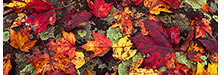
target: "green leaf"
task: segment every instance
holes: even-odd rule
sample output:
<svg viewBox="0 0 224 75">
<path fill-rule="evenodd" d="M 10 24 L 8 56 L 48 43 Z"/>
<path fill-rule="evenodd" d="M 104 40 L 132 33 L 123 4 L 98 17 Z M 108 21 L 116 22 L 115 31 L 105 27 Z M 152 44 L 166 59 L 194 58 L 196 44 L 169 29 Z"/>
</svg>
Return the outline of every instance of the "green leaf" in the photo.
<svg viewBox="0 0 224 75">
<path fill-rule="evenodd" d="M 161 73 L 162 72 L 166 71 L 167 67 L 165 66 L 163 66 L 158 69 Z"/>
<path fill-rule="evenodd" d="M 9 31 L 5 31 L 4 33 L 3 31 L 3 41 L 6 42 L 9 40 L 9 35 L 10 37 Z"/>
<path fill-rule="evenodd" d="M 79 30 L 77 31 L 79 36 L 81 37 L 85 37 L 87 33 L 85 30 Z"/>
<path fill-rule="evenodd" d="M 130 61 L 121 61 L 123 62 L 119 64 L 118 69 L 118 74 L 121 75 L 128 75 L 129 73 Z"/>
<path fill-rule="evenodd" d="M 218 21 L 218 16 L 214 15 L 212 17 L 217 23 Z"/>
<path fill-rule="evenodd" d="M 202 4 L 208 1 L 206 0 L 186 0 L 184 1 L 193 7 L 191 8 L 200 9 Z"/>
<path fill-rule="evenodd" d="M 20 75 L 25 75 L 29 74 L 34 75 L 36 74 L 36 72 L 33 66 L 31 65 L 33 64 L 29 64 L 24 67 L 26 68 L 24 68 L 20 71 Z"/>
<path fill-rule="evenodd" d="M 107 37 L 109 37 L 112 43 L 117 43 L 122 36 L 122 35 L 119 28 L 115 28 L 109 27 L 109 29 L 107 31 Z"/>
<path fill-rule="evenodd" d="M 145 54 L 138 52 L 135 54 L 136 55 L 132 57 L 132 62 L 131 67 L 132 65 L 134 69 L 134 66 L 136 63 L 140 58 L 144 58 L 145 56 Z"/>
<path fill-rule="evenodd" d="M 48 37 L 48 32 L 44 31 L 43 31 L 40 33 L 42 40 L 46 40 L 50 37 Z"/>
<path fill-rule="evenodd" d="M 197 64 L 196 66 L 197 63 L 188 59 L 187 56 L 183 55 L 180 55 L 180 52 L 176 52 L 176 60 L 179 64 L 180 63 L 184 64 L 190 68 L 193 68 L 191 69 L 196 68 Z"/>
</svg>

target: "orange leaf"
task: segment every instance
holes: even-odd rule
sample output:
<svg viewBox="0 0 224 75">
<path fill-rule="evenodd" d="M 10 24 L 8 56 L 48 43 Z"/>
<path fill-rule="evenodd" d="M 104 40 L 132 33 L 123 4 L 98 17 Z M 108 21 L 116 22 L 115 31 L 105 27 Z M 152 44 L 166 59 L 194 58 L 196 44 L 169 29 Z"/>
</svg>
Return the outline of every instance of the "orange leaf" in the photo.
<svg viewBox="0 0 224 75">
<path fill-rule="evenodd" d="M 211 13 L 213 14 L 213 10 L 212 12 L 211 7 L 210 9 L 207 3 L 203 3 L 201 6 L 201 9 L 206 13 L 210 12 Z"/>
<path fill-rule="evenodd" d="M 69 56 L 69 58 L 73 58 L 75 56 L 75 52 L 76 48 L 75 47 L 76 43 L 75 45 L 76 39 L 76 38 L 74 34 L 72 32 L 68 33 L 64 31 L 62 31 L 62 34 L 63 36 L 58 42 L 54 42 L 54 40 L 52 40 L 46 45 L 50 47 L 48 48 L 56 52 L 56 55 L 61 53 L 65 54 Z"/>
<path fill-rule="evenodd" d="M 97 33 L 93 32 L 92 31 L 93 36 L 95 40 L 96 41 L 89 41 L 85 44 L 81 46 L 83 48 L 87 51 L 91 51 L 95 53 L 93 54 L 89 57 L 94 58 L 94 57 L 99 55 L 102 54 L 102 57 L 105 53 L 109 52 L 108 51 L 111 47 L 111 42 L 109 38 L 107 38 L 102 34 Z"/>
<path fill-rule="evenodd" d="M 198 43 L 191 43 L 193 44 L 189 47 L 187 53 L 188 51 L 187 56 L 188 58 L 193 61 L 200 61 L 198 62 L 204 61 L 199 57 L 204 53 L 204 49 L 202 47 L 198 47 L 197 44 Z"/>
<path fill-rule="evenodd" d="M 195 20 L 192 21 L 192 25 L 196 26 L 194 27 L 196 35 L 196 37 L 194 38 L 204 37 L 206 32 L 213 38 L 212 31 L 212 30 L 209 24 L 211 23 L 206 19 L 204 18 L 200 19 L 196 17 L 195 16 Z"/>
<path fill-rule="evenodd" d="M 26 14 L 22 13 L 18 13 L 18 16 L 13 23 L 13 25 L 9 28 L 17 27 L 21 25 L 21 23 L 25 22 L 25 21 L 27 18 Z"/>
<path fill-rule="evenodd" d="M 91 71 L 86 68 L 86 74 L 84 75 L 94 75 Z"/>
<path fill-rule="evenodd" d="M 161 11 L 169 13 L 171 13 L 173 12 L 169 10 L 170 6 L 165 3 L 166 2 L 161 1 L 149 11 L 151 12 L 149 13 L 157 15 L 160 14 Z"/>
<path fill-rule="evenodd" d="M 119 26 L 121 32 L 127 34 L 125 35 L 130 35 L 132 32 L 133 28 L 132 21 L 129 19 L 135 14 L 133 12 L 129 10 L 129 7 L 125 7 L 124 10 L 125 11 L 118 11 L 113 14 L 114 18 L 115 20 L 116 18 L 116 23 L 112 24 L 112 26 L 113 28 Z"/>
<path fill-rule="evenodd" d="M 37 40 L 30 40 L 29 36 L 30 38 L 30 31 L 29 27 L 28 27 L 24 29 L 20 29 L 20 30 L 21 31 L 17 32 L 10 28 L 9 32 L 10 30 L 10 41 L 11 41 L 10 45 L 15 48 L 17 49 L 21 49 L 20 50 L 25 52 L 29 52 L 29 48 L 30 49 L 36 44 Z"/>
<path fill-rule="evenodd" d="M 8 72 L 12 69 L 11 60 L 6 56 L 4 56 L 3 59 L 3 75 L 8 75 Z"/>
<path fill-rule="evenodd" d="M 105 4 L 105 1 L 103 0 L 94 0 L 94 4 L 92 1 L 88 0 L 87 0 L 88 6 L 93 10 L 91 11 L 90 12 L 97 17 L 107 17 L 107 15 L 111 10 L 113 3 L 111 3 Z"/>
</svg>

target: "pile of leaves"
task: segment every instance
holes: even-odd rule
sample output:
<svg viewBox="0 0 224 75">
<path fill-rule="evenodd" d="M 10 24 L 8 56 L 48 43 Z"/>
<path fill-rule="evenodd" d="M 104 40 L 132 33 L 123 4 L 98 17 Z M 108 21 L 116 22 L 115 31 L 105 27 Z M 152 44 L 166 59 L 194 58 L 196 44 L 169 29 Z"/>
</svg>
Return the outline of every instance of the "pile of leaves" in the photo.
<svg viewBox="0 0 224 75">
<path fill-rule="evenodd" d="M 47 0 L 12 0 L 8 1 L 4 1 L 4 16 L 12 14 L 17 14 L 17 19 L 16 17 L 6 31 L 4 31 L 4 44 L 8 42 L 12 50 L 8 55 L 4 54 L 3 70 L 5 75 L 9 74 L 11 69 L 17 67 L 11 65 L 15 53 L 23 53 L 30 54 L 30 56 L 26 56 L 25 60 L 29 62 L 25 68 L 19 72 L 26 75 L 29 71 L 30 74 L 44 75 L 67 74 L 76 75 L 80 74 L 79 70 L 87 63 L 95 58 L 100 57 L 112 52 L 111 57 L 119 61 L 119 65 L 114 66 L 113 72 L 100 73 L 107 75 L 136 75 L 140 74 L 155 75 L 167 74 L 182 75 L 187 75 L 191 74 L 202 75 L 206 74 L 217 75 L 218 61 L 218 44 L 216 28 L 212 26 L 217 26 L 218 20 L 215 12 L 210 7 L 207 0 L 109 0 L 86 0 L 82 1 L 78 0 L 74 1 L 70 1 L 56 0 L 64 6 L 60 7 L 56 7 L 52 5 L 51 1 Z M 180 30 L 182 25 L 177 25 L 177 24 L 169 26 L 164 23 L 157 18 L 158 17 L 165 14 L 175 15 L 181 19 L 189 25 L 189 31 Z M 184 9 L 184 3 L 193 8 L 201 11 L 198 15 L 192 17 L 188 22 L 182 17 L 178 13 Z M 107 18 L 111 18 L 115 21 L 108 25 L 103 24 L 99 19 L 104 19 Z M 70 8 L 62 18 L 58 19 L 58 16 L 62 16 L 56 11 L 65 9 Z M 86 10 L 80 10 L 76 4 L 82 3 L 81 2 L 85 3 Z M 146 12 L 140 15 L 136 13 L 141 11 L 131 9 L 138 8 L 144 9 Z M 86 67 L 86 75 L 93 75 L 94 73 Z M 96 30 L 89 29 L 88 27 L 94 27 L 95 23 Z M 86 39 L 86 37 L 92 37 L 92 39 Z M 116 8 L 116 11 L 110 11 Z M 96 23 L 100 21 L 100 24 Z M 100 31 L 101 29 L 105 31 Z M 59 35 L 54 35 L 54 33 Z"/>
</svg>

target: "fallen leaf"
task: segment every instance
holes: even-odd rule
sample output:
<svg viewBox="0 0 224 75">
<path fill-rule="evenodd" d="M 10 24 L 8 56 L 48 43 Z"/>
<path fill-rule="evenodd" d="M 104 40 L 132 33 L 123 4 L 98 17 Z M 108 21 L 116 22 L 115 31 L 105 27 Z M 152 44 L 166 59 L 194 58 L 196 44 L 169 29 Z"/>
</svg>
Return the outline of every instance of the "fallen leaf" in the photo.
<svg viewBox="0 0 224 75">
<path fill-rule="evenodd" d="M 149 11 L 151 14 L 159 15 L 161 11 L 169 13 L 171 13 L 173 12 L 168 9 L 171 7 L 162 1 L 161 1 Z"/>
<path fill-rule="evenodd" d="M 21 25 L 21 23 L 24 23 L 26 21 L 27 17 L 28 16 L 24 13 L 19 13 L 17 14 L 18 16 L 13 23 L 13 25 L 9 28 L 17 27 Z"/>
<path fill-rule="evenodd" d="M 3 58 L 3 75 L 8 75 L 9 72 L 12 68 L 11 61 L 9 57 L 5 56 Z"/>
<path fill-rule="evenodd" d="M 203 60 L 199 57 L 205 52 L 204 49 L 202 47 L 198 47 L 197 43 L 193 42 L 195 43 L 192 43 L 190 47 L 188 48 L 187 53 L 188 51 L 187 56 L 190 60 L 198 62 L 202 62 Z"/>
<path fill-rule="evenodd" d="M 86 74 L 84 75 L 94 75 L 91 71 L 86 68 Z"/>
<path fill-rule="evenodd" d="M 91 11 L 90 11 L 94 16 L 99 17 L 107 17 L 107 15 L 111 10 L 111 6 L 112 8 L 113 3 L 111 3 L 105 4 L 105 1 L 103 0 L 94 0 L 94 4 L 92 1 L 88 0 L 87 1 L 88 6 L 93 10 Z"/>
<path fill-rule="evenodd" d="M 131 48 L 133 44 L 131 41 L 132 40 L 129 40 L 127 36 L 122 38 L 118 41 L 118 44 L 116 44 L 114 43 L 112 47 L 113 48 L 113 52 L 112 56 L 116 59 L 118 59 L 122 61 L 127 61 L 128 60 L 136 54 L 137 50 L 135 49 L 131 49 Z"/>
<path fill-rule="evenodd" d="M 20 50 L 25 52 L 29 52 L 29 48 L 30 49 L 36 44 L 37 40 L 30 40 L 30 28 L 28 27 L 24 29 L 20 29 L 19 32 L 17 32 L 10 28 L 9 30 L 10 34 L 10 42 L 11 40 L 10 44 L 11 46 L 17 49 L 21 49 Z"/>
<path fill-rule="evenodd" d="M 218 75 L 218 63 L 216 63 L 210 64 L 209 62 L 208 66 L 207 71 L 209 75 Z"/>
<path fill-rule="evenodd" d="M 215 40 L 203 40 L 199 39 L 199 40 L 210 54 L 212 55 L 208 56 L 210 57 L 208 58 L 214 62 L 218 62 L 218 42 Z"/>
<path fill-rule="evenodd" d="M 116 18 L 116 23 L 112 24 L 113 29 L 114 27 L 118 27 L 119 26 L 121 32 L 127 34 L 125 35 L 130 35 L 132 32 L 133 28 L 132 21 L 131 22 L 130 17 L 131 19 L 134 14 L 133 12 L 129 10 L 129 7 L 125 7 L 124 10 L 125 11 L 119 11 L 115 12 L 112 16 L 114 17 L 115 20 Z"/>
<path fill-rule="evenodd" d="M 107 30 L 107 37 L 109 37 L 112 43 L 117 43 L 122 36 L 122 33 L 121 33 L 119 28 L 108 27 L 110 28 Z"/>
<path fill-rule="evenodd" d="M 184 0 L 185 2 L 192 6 L 192 8 L 199 9 L 200 9 L 202 4 L 207 2 L 207 0 Z"/>
<path fill-rule="evenodd" d="M 50 42 L 46 45 L 49 46 L 49 49 L 54 51 L 55 52 L 57 53 L 55 55 L 63 53 L 64 54 L 69 56 L 69 58 L 73 58 L 75 55 L 76 50 L 75 52 L 76 48 L 74 47 L 76 46 L 75 41 L 76 43 L 76 38 L 74 34 L 72 32 L 68 33 L 64 31 L 62 31 L 62 33 L 63 37 L 58 40 L 60 41 L 54 42 L 54 40 L 50 40 Z"/>
<path fill-rule="evenodd" d="M 8 7 L 13 8 L 15 12 L 20 12 L 25 8 L 26 4 L 32 1 L 33 0 L 12 0 L 12 2 L 4 6 Z"/>
<path fill-rule="evenodd" d="M 181 0 L 162 0 L 165 2 L 169 4 L 171 8 L 172 7 L 174 9 L 180 8 L 179 7 L 181 4 Z"/>
<path fill-rule="evenodd" d="M 157 5 L 159 4 L 160 0 L 144 0 L 144 6 L 148 8 L 148 9 L 152 9 L 153 8 Z"/>
<path fill-rule="evenodd" d="M 195 37 L 195 38 L 204 37 L 206 33 L 207 32 L 213 39 L 212 30 L 209 24 L 211 23 L 205 18 L 199 19 L 201 18 L 195 17 L 195 20 L 192 21 L 192 25 L 194 26 L 196 36 Z"/>
<path fill-rule="evenodd" d="M 211 7 L 210 9 L 207 3 L 203 3 L 201 6 L 201 9 L 206 13 L 210 12 L 211 13 L 213 14 L 214 13 L 211 9 Z"/>
<path fill-rule="evenodd" d="M 165 55 L 170 55 L 168 54 L 174 52 L 174 49 L 175 43 L 171 43 L 171 38 L 172 36 L 167 33 L 173 31 L 167 31 L 164 27 L 161 22 L 150 20 L 146 20 L 142 22 L 144 22 L 145 28 L 146 28 L 151 31 L 150 34 L 151 35 L 142 35 L 141 33 L 137 33 L 132 37 L 129 38 L 134 42 L 134 43 L 136 46 L 138 51 L 147 55 L 148 55 L 144 60 L 143 64 L 145 67 L 146 68 L 157 68 L 163 66 L 168 63 L 171 64 L 170 58 L 173 59 L 175 59 L 175 57 L 168 57 Z M 180 32 L 179 31 L 178 29 L 176 33 Z"/>
<path fill-rule="evenodd" d="M 34 10 L 32 11 L 34 12 L 30 15 L 28 15 L 28 19 L 24 22 L 31 26 L 31 28 L 36 32 L 33 34 L 36 34 L 40 32 L 45 31 L 47 30 L 47 26 L 48 24 L 53 25 L 54 25 L 54 24 L 56 20 L 56 14 L 55 10 L 54 10 L 52 5 L 49 3 L 44 2 L 40 1 L 34 1 L 36 2 L 31 2 L 26 5 L 26 9 Z"/>
<path fill-rule="evenodd" d="M 179 63 L 175 63 L 175 68 L 171 69 L 168 70 L 162 73 L 162 74 L 175 75 L 188 75 L 192 74 L 192 71 L 190 67 L 189 69 L 186 65 Z"/>
<path fill-rule="evenodd" d="M 65 31 L 69 31 L 75 28 L 80 27 L 82 26 L 78 25 L 83 22 L 88 21 L 91 17 L 93 15 L 85 10 L 83 11 L 78 11 L 80 12 L 76 11 L 76 8 L 75 7 L 71 9 L 65 16 L 62 21 L 63 21 L 65 29 L 67 30 Z"/>
<path fill-rule="evenodd" d="M 101 54 L 102 54 L 102 56 L 106 53 L 108 52 L 111 47 L 111 42 L 109 38 L 107 38 L 102 34 L 97 33 L 93 32 L 92 32 L 94 40 L 95 41 L 87 41 L 87 43 L 81 46 L 83 48 L 87 51 L 91 51 L 95 53 L 93 54 L 89 57 L 93 58 Z"/>
<path fill-rule="evenodd" d="M 137 5 L 137 6 L 141 4 L 143 1 L 144 0 L 119 0 L 122 1 L 122 5 L 124 6 L 133 5 Z"/>
</svg>

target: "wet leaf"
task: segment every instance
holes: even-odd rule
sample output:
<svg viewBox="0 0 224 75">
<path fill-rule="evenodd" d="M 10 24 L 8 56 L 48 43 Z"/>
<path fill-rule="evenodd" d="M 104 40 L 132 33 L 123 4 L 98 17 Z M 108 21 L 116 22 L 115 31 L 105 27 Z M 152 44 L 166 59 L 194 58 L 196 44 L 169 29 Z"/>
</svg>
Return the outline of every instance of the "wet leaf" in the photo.
<svg viewBox="0 0 224 75">
<path fill-rule="evenodd" d="M 83 26 L 79 25 L 81 23 L 87 21 L 91 18 L 92 14 L 85 10 L 81 11 L 78 12 L 78 10 L 77 12 L 75 7 L 71 9 L 65 16 L 62 20 L 63 24 L 64 22 L 64 26 L 67 32 L 68 31 L 69 31 L 73 29 L 78 27 L 82 27 Z"/>
<path fill-rule="evenodd" d="M 36 44 L 37 40 L 30 40 L 30 28 L 28 27 L 24 29 L 21 29 L 17 32 L 10 28 L 9 33 L 10 31 L 10 42 L 11 40 L 10 44 L 11 46 L 17 49 L 21 49 L 20 50 L 25 52 L 29 52 L 29 48 L 30 49 Z"/>
<path fill-rule="evenodd" d="M 12 69 L 11 60 L 10 61 L 9 57 L 5 56 L 3 58 L 3 75 L 8 75 L 9 71 Z"/>
<path fill-rule="evenodd" d="M 94 16 L 99 17 L 107 17 L 107 15 L 111 10 L 111 6 L 112 8 L 113 3 L 110 3 L 106 4 L 104 0 L 94 0 L 94 4 L 92 1 L 88 0 L 87 1 L 88 6 L 93 10 L 91 11 L 90 11 Z"/>
<path fill-rule="evenodd" d="M 134 56 L 137 51 L 136 49 L 131 49 L 131 48 L 133 44 L 131 41 L 131 40 L 128 39 L 127 36 L 122 38 L 118 41 L 118 44 L 116 44 L 114 43 L 112 47 L 113 47 L 113 55 L 112 56 L 116 59 L 118 59 L 122 61 L 126 61 L 130 59 L 130 58 Z"/>
<path fill-rule="evenodd" d="M 87 41 L 87 43 L 81 46 L 83 48 L 87 51 L 91 51 L 95 53 L 93 54 L 89 57 L 94 58 L 96 56 L 101 55 L 102 53 L 102 57 L 105 53 L 107 53 L 111 47 L 111 42 L 109 38 L 107 38 L 102 34 L 97 33 L 93 32 L 92 32 L 94 40 L 95 41 Z"/>
<path fill-rule="evenodd" d="M 44 2 L 40 1 L 34 1 L 36 2 L 31 2 L 26 5 L 26 9 L 34 10 L 32 11 L 34 12 L 30 15 L 28 15 L 28 19 L 24 22 L 31 26 L 31 28 L 36 32 L 33 34 L 36 34 L 40 32 L 45 31 L 47 30 L 47 26 L 48 24 L 53 25 L 54 25 L 54 24 L 56 20 L 56 14 L 55 10 L 54 10 L 52 5 L 49 3 Z"/>
</svg>

